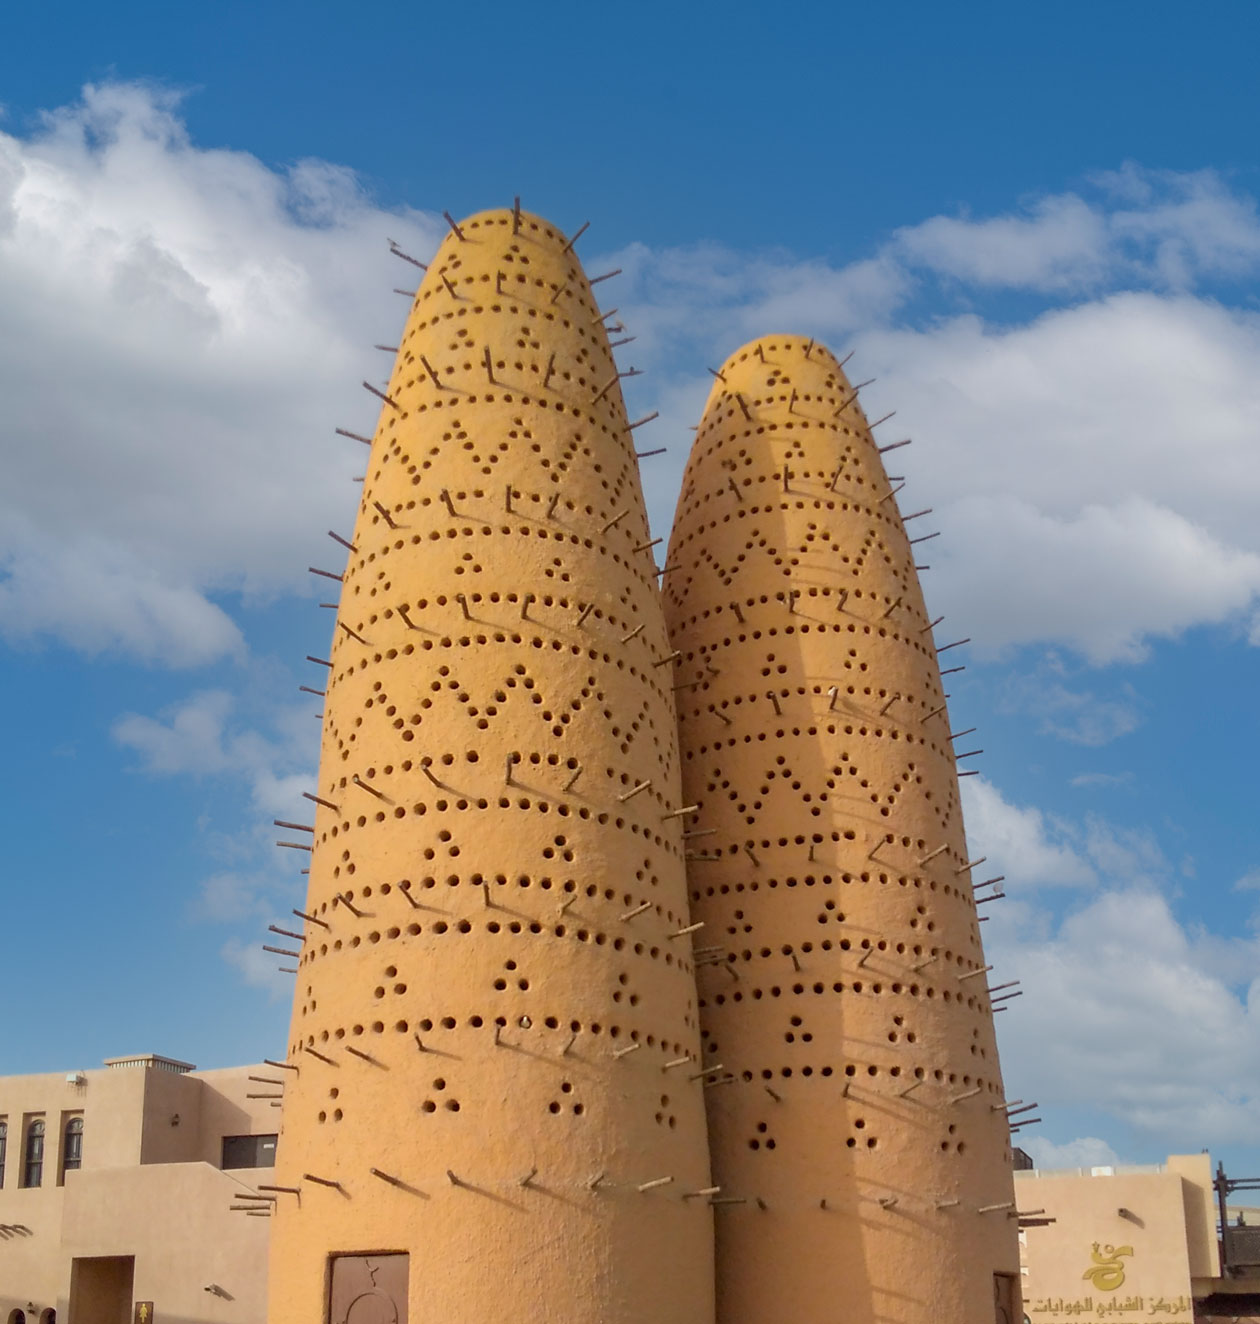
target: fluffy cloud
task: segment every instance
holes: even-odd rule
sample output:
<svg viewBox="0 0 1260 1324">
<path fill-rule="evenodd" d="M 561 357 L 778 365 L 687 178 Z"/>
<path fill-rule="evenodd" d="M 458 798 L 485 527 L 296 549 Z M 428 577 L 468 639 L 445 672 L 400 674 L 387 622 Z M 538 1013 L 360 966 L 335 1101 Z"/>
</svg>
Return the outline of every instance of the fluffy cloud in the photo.
<svg viewBox="0 0 1260 1324">
<path fill-rule="evenodd" d="M 1031 1136 L 1017 1142 L 1033 1159 L 1037 1167 L 1043 1169 L 1085 1168 L 1097 1166 L 1114 1166 L 1122 1162 L 1110 1145 L 1098 1137 L 1080 1137 L 1058 1145 L 1040 1136 Z"/>
<path fill-rule="evenodd" d="M 981 776 L 962 782 L 970 854 L 985 856 L 995 872 L 1006 875 L 1008 889 L 1047 886 L 1084 886 L 1098 881 L 1095 869 L 1072 838 L 1075 834 L 1067 824 L 1049 817 L 1034 807 L 1018 807 L 1007 802 L 998 789 Z"/>
<path fill-rule="evenodd" d="M 1012 805 L 984 778 L 973 778 L 964 791 L 970 847 L 1006 875 L 1008 899 L 987 909 L 986 953 L 1004 980 L 1019 978 L 1023 994 L 998 1021 L 1004 1076 L 1020 1097 L 1038 1100 L 1049 1124 L 1056 1108 L 1087 1109 L 1112 1116 L 1116 1124 L 1163 1145 L 1188 1147 L 1251 1142 L 1260 1078 L 1260 937 L 1219 934 L 1185 924 L 1173 910 L 1175 872 L 1149 830 L 1119 827 L 1092 813 L 1077 821 L 1044 814 L 1034 807 Z M 1046 1166 L 1086 1166 L 1096 1160 L 1074 1160 L 1031 1136 L 1022 1145 Z M 1076 892 L 1043 890 L 1062 883 L 1075 883 Z"/>
<path fill-rule="evenodd" d="M 640 244 L 590 263 L 624 267 L 616 297 L 635 340 L 625 361 L 659 370 L 630 387 L 632 409 L 662 411 L 651 437 L 673 450 L 644 474 L 655 524 L 668 524 L 689 436 L 710 380 L 702 370 L 754 333 L 796 329 L 857 350 L 872 415 L 894 409 L 921 445 L 901 453 L 916 505 L 933 504 L 944 536 L 933 546 L 933 600 L 989 651 L 1057 641 L 1096 663 L 1142 657 L 1145 642 L 1199 625 L 1255 619 L 1260 589 L 1260 469 L 1252 462 L 1252 421 L 1260 410 L 1260 316 L 1204 296 L 1204 281 L 1252 278 L 1260 265 L 1260 230 L 1253 202 L 1210 174 L 1158 174 L 1127 166 L 1077 193 L 1035 199 L 1004 216 L 927 218 L 844 266 L 782 252 L 742 253 L 712 243 L 658 251 Z M 5 394 L 9 481 L 0 497 L 0 632 L 15 641 L 52 636 L 86 651 L 121 651 L 151 662 L 188 666 L 243 652 L 233 595 L 304 591 L 304 565 L 328 554 L 322 530 L 345 523 L 359 454 L 330 431 L 337 422 L 368 431 L 376 408 L 357 382 L 385 371 L 369 346 L 392 341 L 406 306 L 389 291 L 416 274 L 386 252 L 387 234 L 424 257 L 439 237 L 431 216 L 379 210 L 346 168 L 310 161 L 279 173 L 244 153 L 201 149 L 187 139 L 174 99 L 138 86 L 93 87 L 26 138 L 0 135 L 0 388 Z M 1030 293 L 1042 311 L 1028 320 L 992 321 L 970 310 L 995 289 Z"/>
<path fill-rule="evenodd" d="M 1019 977 L 1026 995 L 1002 1022 L 1003 1068 L 1023 1096 L 1037 1098 L 1044 1108 L 1085 1105 L 1112 1114 L 1119 1122 L 1167 1144 L 1195 1147 L 1227 1143 L 1250 1143 L 1254 1138 L 1254 1109 L 1260 1098 L 1260 981 L 1232 986 L 1217 959 L 1218 942 L 1197 944 L 1178 921 L 1165 898 L 1149 888 L 1119 887 L 1102 890 L 1089 904 L 1065 917 L 1049 940 L 1026 941 L 999 928 L 989 952 L 1005 974 Z M 1246 957 L 1253 974 L 1260 949 L 1253 942 Z"/>
<path fill-rule="evenodd" d="M 190 665 L 241 652 L 241 636 L 215 595 L 296 590 L 328 524 L 344 519 L 358 456 L 331 433 L 337 422 L 370 430 L 376 409 L 358 385 L 373 342 L 393 335 L 406 306 L 388 291 L 411 277 L 385 247 L 387 233 L 422 253 L 432 248 L 436 229 L 419 213 L 382 213 L 362 195 L 349 171 L 315 162 L 276 174 L 247 154 L 199 149 L 188 141 L 172 98 L 135 86 L 88 87 L 80 104 L 55 113 L 27 140 L 0 135 L 0 382 L 6 405 L 6 483 L 0 497 L 0 632 L 15 640 L 51 635 L 86 651 L 116 651 L 171 665 Z"/>
</svg>

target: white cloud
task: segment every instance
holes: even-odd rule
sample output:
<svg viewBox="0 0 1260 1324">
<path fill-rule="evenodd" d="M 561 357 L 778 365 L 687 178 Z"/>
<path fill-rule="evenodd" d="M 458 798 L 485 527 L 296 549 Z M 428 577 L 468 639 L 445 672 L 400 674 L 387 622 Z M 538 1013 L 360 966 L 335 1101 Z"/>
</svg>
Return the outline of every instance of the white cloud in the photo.
<svg viewBox="0 0 1260 1324">
<path fill-rule="evenodd" d="M 1106 1141 L 1096 1137 L 1080 1137 L 1057 1145 L 1043 1137 L 1036 1135 L 1014 1141 L 1030 1155 L 1039 1169 L 1056 1169 L 1087 1168 L 1097 1166 L 1115 1166 L 1122 1161 Z"/>
<path fill-rule="evenodd" d="M 171 97 L 132 85 L 86 88 L 82 102 L 54 114 L 27 140 L 0 134 L 0 385 L 6 404 L 6 482 L 0 497 L 0 633 L 19 640 L 51 635 L 86 651 L 112 650 L 171 665 L 191 665 L 242 652 L 240 632 L 213 598 L 237 591 L 262 594 L 300 589 L 310 557 L 324 555 L 323 529 L 344 521 L 355 500 L 349 482 L 361 457 L 331 432 L 338 423 L 370 431 L 376 408 L 358 385 L 374 343 L 394 335 L 406 306 L 388 291 L 412 278 L 385 247 L 387 233 L 424 256 L 438 230 L 419 213 L 384 213 L 365 200 L 350 171 L 312 161 L 277 174 L 247 154 L 199 149 L 189 142 Z"/>
<path fill-rule="evenodd" d="M 232 937 L 224 943 L 220 952 L 223 959 L 238 970 L 246 984 L 266 991 L 271 1002 L 283 1002 L 293 997 L 293 975 L 280 973 L 280 966 L 287 959 L 262 951 L 261 944 L 247 945 Z"/>
<path fill-rule="evenodd" d="M 1124 168 L 1078 192 L 1040 198 L 1002 216 L 927 218 L 844 266 L 779 251 L 745 253 L 708 243 L 658 251 L 636 244 L 606 260 L 625 269 L 615 292 L 635 341 L 625 361 L 660 370 L 630 387 L 636 412 L 663 411 L 650 437 L 673 440 L 673 454 L 647 470 L 647 492 L 661 533 L 711 365 L 756 333 L 797 330 L 858 350 L 857 375 L 881 378 L 867 393 L 872 415 L 894 408 L 920 444 L 904 456 L 916 505 L 933 504 L 945 537 L 933 545 L 933 599 L 988 651 L 1045 641 L 1066 644 L 1093 662 L 1141 659 L 1147 641 L 1205 625 L 1255 619 L 1260 587 L 1260 467 L 1253 463 L 1253 420 L 1260 415 L 1260 316 L 1195 294 L 1203 280 L 1254 274 L 1260 262 L 1256 204 L 1209 173 L 1182 175 Z M 305 592 L 305 566 L 330 557 L 323 531 L 349 519 L 360 452 L 331 434 L 335 424 L 370 430 L 375 406 L 357 384 L 375 371 L 370 344 L 391 343 L 406 306 L 388 291 L 415 274 L 386 251 L 386 234 L 425 257 L 441 230 L 427 214 L 377 209 L 345 168 L 313 161 L 276 173 L 245 153 L 201 149 L 189 140 L 173 97 L 130 84 L 90 88 L 28 138 L 0 135 L 0 388 L 6 399 L 6 487 L 0 497 L 0 634 L 18 642 L 53 637 L 87 651 L 114 651 L 173 666 L 244 654 L 231 595 Z M 923 322 L 921 306 L 962 306 L 1000 287 L 1041 292 L 1044 311 L 1030 320 L 992 325 L 974 313 Z M 1075 739 L 1100 739 L 1100 728 L 1077 724 Z"/>
<path fill-rule="evenodd" d="M 1077 690 L 1064 683 L 1066 672 L 1061 663 L 1053 657 L 1032 673 L 1011 675 L 1006 680 L 998 700 L 999 711 L 1027 714 L 1037 718 L 1040 733 L 1089 747 L 1101 746 L 1135 730 L 1141 721 L 1133 691 L 1128 685 L 1122 688 L 1122 697 L 1101 697 L 1090 690 Z"/>
<path fill-rule="evenodd" d="M 1002 1069 L 1023 1096 L 1039 1100 L 1043 1117 L 1057 1106 L 1086 1106 L 1108 1112 L 1140 1133 L 1183 1148 L 1249 1142 L 1254 1138 L 1254 1109 L 1260 1098 L 1260 980 L 1239 989 L 1228 984 L 1218 961 L 1219 943 L 1198 944 L 1185 932 L 1162 895 L 1135 885 L 1109 888 L 1061 922 L 1050 937 L 1025 941 L 998 926 L 989 954 L 1007 977 L 1019 977 L 1026 994 L 1001 1021 Z M 1252 974 L 1259 951 L 1253 943 L 1249 956 Z"/>
<path fill-rule="evenodd" d="M 1114 774 L 1099 772 L 1091 772 L 1078 774 L 1071 778 L 1069 784 L 1075 788 L 1083 788 L 1095 786 L 1101 787 L 1126 785 L 1132 782 L 1133 774 L 1129 771 Z"/>
<path fill-rule="evenodd" d="M 273 735 L 265 735 L 235 719 L 238 706 L 235 697 L 223 690 L 200 691 L 165 710 L 160 718 L 132 713 L 122 715 L 111 730 L 116 742 L 141 756 L 143 771 L 160 775 L 186 774 L 196 776 L 228 774 L 249 786 L 254 807 L 262 812 L 292 815 L 303 811 L 302 791 L 314 784 L 310 768 L 316 749 L 314 732 L 303 729 L 309 722 L 309 707 L 291 706 L 269 712 Z"/>
<path fill-rule="evenodd" d="M 970 854 L 985 856 L 995 872 L 1006 875 L 1008 890 L 1045 886 L 1083 886 L 1097 881 L 1096 871 L 1072 839 L 1073 834 L 1068 826 L 1033 807 L 1018 807 L 1007 802 L 1000 793 L 985 777 L 974 777 L 961 783 Z"/>
<path fill-rule="evenodd" d="M 978 285 L 1005 285 L 1042 290 L 1074 289 L 1100 282 L 1110 271 L 1106 215 L 1074 195 L 1040 199 L 1024 216 L 1004 216 L 975 220 L 940 216 L 898 231 L 890 247 L 909 264 L 926 266 L 943 275 Z"/>
</svg>

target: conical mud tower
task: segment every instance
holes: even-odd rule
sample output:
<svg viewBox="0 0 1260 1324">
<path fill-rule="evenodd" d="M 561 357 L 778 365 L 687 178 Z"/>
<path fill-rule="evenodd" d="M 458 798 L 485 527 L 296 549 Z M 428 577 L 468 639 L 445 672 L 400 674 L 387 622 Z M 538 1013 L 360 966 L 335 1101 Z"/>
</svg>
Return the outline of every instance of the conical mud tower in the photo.
<svg viewBox="0 0 1260 1324">
<path fill-rule="evenodd" d="M 418 291 L 386 392 L 349 550 L 331 650 L 306 922 L 293 1015 L 271 1264 L 271 1324 L 382 1320 L 596 1324 L 701 1324 L 712 1319 L 712 1216 L 671 674 L 653 552 L 616 367 L 593 293 L 565 237 L 536 217 L 495 210 L 453 225 Z"/>
<path fill-rule="evenodd" d="M 676 664 L 685 799 L 698 804 L 689 870 L 693 916 L 706 924 L 699 989 L 706 1054 L 725 1066 L 730 1082 L 707 1093 L 715 1185 L 747 1202 L 717 1209 L 717 1291 L 719 1324 L 841 1320 L 848 1324 L 981 1324 L 1009 1318 L 1018 1299 L 1016 1229 L 1004 1100 L 933 622 L 925 614 L 911 545 L 892 487 L 849 384 L 832 354 L 801 338 L 763 338 L 732 356 L 718 375 L 687 467 L 670 550 L 665 605 Z"/>
</svg>

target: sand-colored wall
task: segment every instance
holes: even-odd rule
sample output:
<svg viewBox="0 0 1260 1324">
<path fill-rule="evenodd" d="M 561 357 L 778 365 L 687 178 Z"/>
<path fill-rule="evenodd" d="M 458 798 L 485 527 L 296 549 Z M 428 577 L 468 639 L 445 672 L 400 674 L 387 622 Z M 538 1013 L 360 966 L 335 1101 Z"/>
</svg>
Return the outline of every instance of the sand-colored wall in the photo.
<svg viewBox="0 0 1260 1324">
<path fill-rule="evenodd" d="M 181 1318 L 251 1324 L 265 1312 L 267 1221 L 228 1210 L 236 1195 L 267 1179 L 271 1170 L 218 1172 L 224 1134 L 262 1134 L 278 1129 L 278 1113 L 267 1100 L 247 1100 L 246 1094 L 273 1088 L 249 1082 L 250 1075 L 276 1075 L 272 1067 L 249 1066 L 186 1075 L 142 1066 L 89 1070 L 74 1084 L 62 1073 L 0 1077 L 0 1115 L 10 1123 L 9 1145 L 0 1208 L 0 1246 L 0 1320 L 16 1307 L 35 1317 L 28 1304 L 56 1309 L 64 1321 L 68 1313 L 74 1257 L 128 1255 L 136 1256 L 136 1298 L 180 1304 Z M 47 1123 L 43 1184 L 38 1188 L 21 1188 L 24 1119 L 41 1114 Z M 84 1117 L 82 1169 L 62 1174 L 64 1120 L 77 1113 Z M 226 1264 L 241 1287 L 230 1301 L 204 1293 L 185 1301 L 187 1283 L 198 1276 L 197 1292 Z"/>
<path fill-rule="evenodd" d="M 689 868 L 693 914 L 705 923 L 700 988 L 706 1060 L 723 1063 L 725 1082 L 707 1091 L 715 1181 L 735 1203 L 717 1210 L 718 1317 L 722 1324 L 822 1319 L 841 1302 L 846 1324 L 971 1324 L 994 1319 L 994 1273 L 1018 1274 L 1009 1139 L 946 706 L 939 667 L 961 664 L 960 653 L 935 650 L 964 630 L 933 631 L 895 494 L 847 378 L 831 353 L 803 337 L 769 336 L 736 352 L 718 372 L 684 477 L 671 543 L 664 601 L 675 663 L 685 799 L 697 805 Z"/>
<path fill-rule="evenodd" d="M 1015 1184 L 1021 1207 L 1042 1210 L 1051 1223 L 1025 1231 L 1024 1309 L 1033 1324 L 1049 1324 L 1066 1317 L 1083 1324 L 1105 1324 L 1116 1318 L 1154 1318 L 1187 1324 L 1193 1319 L 1189 1244 L 1194 1230 L 1187 1227 L 1184 1177 L 1171 1167 L 1159 1172 L 1091 1176 L 1054 1173 L 1021 1173 Z"/>
<path fill-rule="evenodd" d="M 378 1251 L 409 1253 L 411 1319 L 558 1319 L 570 1324 L 701 1324 L 712 1316 L 711 1208 L 683 850 L 676 728 L 654 556 L 612 350 L 592 289 L 564 236 L 539 218 L 499 210 L 469 218 L 442 245 L 422 282 L 401 337 L 371 449 L 348 561 L 330 544 L 329 566 L 345 576 L 326 665 L 311 664 L 312 687 L 327 690 L 307 911 L 292 1025 L 278 1183 L 301 1192 L 283 1197 L 273 1230 L 271 1324 L 321 1319 L 330 1254 Z"/>
</svg>

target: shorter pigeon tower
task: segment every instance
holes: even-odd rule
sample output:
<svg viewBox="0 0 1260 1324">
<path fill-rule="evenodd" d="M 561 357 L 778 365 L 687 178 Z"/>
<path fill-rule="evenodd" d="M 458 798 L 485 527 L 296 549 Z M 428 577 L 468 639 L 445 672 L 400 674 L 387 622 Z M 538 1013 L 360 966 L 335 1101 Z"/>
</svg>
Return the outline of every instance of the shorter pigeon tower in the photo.
<svg viewBox="0 0 1260 1324">
<path fill-rule="evenodd" d="M 831 353 L 804 338 L 771 335 L 736 352 L 719 371 L 685 473 L 668 559 L 664 608 L 674 649 L 685 800 L 698 806 L 689 867 L 692 915 L 707 926 L 699 981 L 706 1057 L 725 1066 L 724 1085 L 707 1093 L 714 1180 L 736 1202 L 717 1210 L 717 1299 L 720 1324 L 841 1319 L 847 1324 L 979 1324 L 1018 1318 L 1018 1256 L 1009 1138 L 985 961 L 959 802 L 958 763 L 942 681 L 958 656 L 925 611 L 915 561 L 915 513 L 904 516 L 852 387 Z"/>
</svg>

